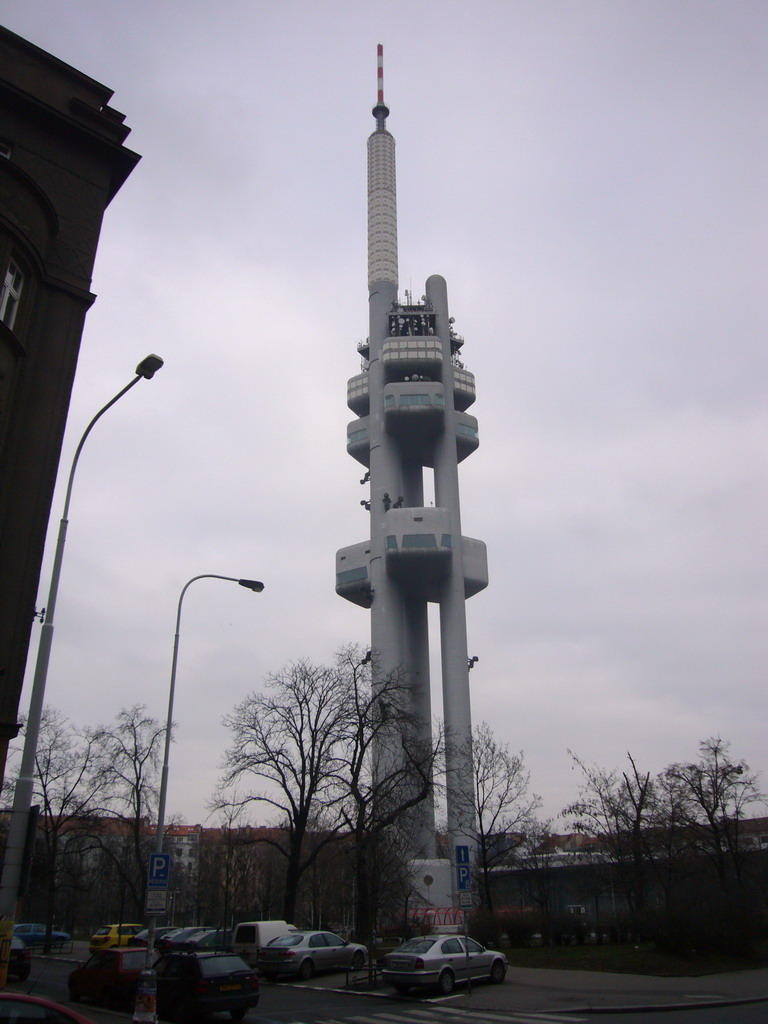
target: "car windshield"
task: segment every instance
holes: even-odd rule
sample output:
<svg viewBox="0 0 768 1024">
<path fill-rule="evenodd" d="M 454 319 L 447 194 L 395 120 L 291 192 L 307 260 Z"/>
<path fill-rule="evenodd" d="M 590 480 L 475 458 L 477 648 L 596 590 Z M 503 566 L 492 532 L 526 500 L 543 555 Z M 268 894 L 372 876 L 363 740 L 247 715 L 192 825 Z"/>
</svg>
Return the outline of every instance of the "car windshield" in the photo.
<svg viewBox="0 0 768 1024">
<path fill-rule="evenodd" d="M 93 954 L 89 960 L 87 961 L 85 966 L 90 969 L 99 969 L 114 961 L 114 956 L 111 950 L 103 950 Z"/>
<path fill-rule="evenodd" d="M 211 977 L 234 972 L 245 971 L 249 972 L 251 968 L 238 956 L 233 955 L 229 956 L 223 956 L 201 957 L 199 961 L 201 973 L 203 977 Z"/>
<path fill-rule="evenodd" d="M 95 935 L 105 935 L 109 934 L 111 930 L 110 926 L 103 926 L 96 931 Z"/>
<path fill-rule="evenodd" d="M 268 944 L 269 946 L 278 947 L 288 947 L 298 945 L 304 940 L 305 936 L 300 933 L 291 933 L 291 934 L 280 936 L 272 940 Z"/>
<path fill-rule="evenodd" d="M 142 970 L 146 961 L 146 952 L 143 948 L 139 950 L 134 950 L 124 953 L 122 959 L 123 968 L 129 970 L 137 969 Z"/>
<path fill-rule="evenodd" d="M 396 952 L 418 953 L 422 954 L 427 952 L 432 948 L 436 941 L 435 939 L 414 938 L 404 943 Z"/>
</svg>

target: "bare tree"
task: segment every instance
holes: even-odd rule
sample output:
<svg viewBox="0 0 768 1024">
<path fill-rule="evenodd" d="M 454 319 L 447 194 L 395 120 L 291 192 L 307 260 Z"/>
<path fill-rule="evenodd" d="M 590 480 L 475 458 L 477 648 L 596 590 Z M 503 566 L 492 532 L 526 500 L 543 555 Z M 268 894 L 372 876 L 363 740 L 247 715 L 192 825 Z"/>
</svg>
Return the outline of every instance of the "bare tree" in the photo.
<svg viewBox="0 0 768 1024">
<path fill-rule="evenodd" d="M 41 801 L 40 824 L 38 830 L 42 835 L 45 853 L 46 929 L 46 951 L 49 951 L 48 939 L 56 918 L 57 898 L 64 894 L 62 859 L 74 850 L 73 838 L 87 833 L 89 816 L 96 811 L 105 786 L 105 779 L 101 745 L 96 734 L 87 730 L 78 732 L 61 712 L 52 708 L 44 708 L 42 715 L 36 754 L 35 794 Z"/>
<path fill-rule="evenodd" d="M 159 767 L 165 727 L 148 714 L 145 705 L 136 705 L 119 712 L 114 724 L 98 730 L 105 760 L 104 778 L 108 791 L 106 806 L 109 815 L 120 823 L 117 829 L 106 827 L 96 834 L 102 849 L 111 861 L 119 879 L 121 912 L 125 900 L 130 906 L 130 912 L 139 919 L 143 916 L 148 858 L 153 839 L 151 827 L 156 811 Z"/>
<path fill-rule="evenodd" d="M 370 659 L 363 659 L 355 646 L 340 650 L 334 667 L 326 669 L 301 660 L 267 679 L 267 692 L 251 694 L 224 720 L 235 736 L 224 763 L 223 787 L 241 786 L 241 804 L 260 803 L 276 812 L 275 824 L 280 830 L 259 839 L 280 851 L 287 861 L 283 915 L 289 921 L 295 919 L 300 880 L 325 847 L 343 837 L 351 841 L 355 859 L 356 934 L 369 938 L 375 918 L 377 872 L 371 871 L 376 847 L 386 830 L 412 825 L 416 809 L 432 791 L 437 745 L 420 741 L 411 710 L 411 690 L 396 677 L 371 688 Z M 258 792 L 250 788 L 254 777 L 266 784 Z"/>
<path fill-rule="evenodd" d="M 721 889 L 727 892 L 733 880 L 740 889 L 743 882 L 744 850 L 741 838 L 741 827 L 747 808 L 766 800 L 759 788 L 758 778 L 744 761 L 735 760 L 729 755 L 730 744 L 717 737 L 702 741 L 699 745 L 700 758 L 697 763 L 675 763 L 666 768 L 663 775 L 666 786 L 675 795 L 682 822 L 699 851 L 707 857 L 714 866 Z"/>
<path fill-rule="evenodd" d="M 224 724 L 231 729 L 235 740 L 224 757 L 223 787 L 240 786 L 245 792 L 241 803 L 257 802 L 277 812 L 275 824 L 283 831 L 262 840 L 277 849 L 285 859 L 286 868 L 283 913 L 285 920 L 293 921 L 296 911 L 298 888 L 303 873 L 337 831 L 338 821 L 324 819 L 323 813 L 331 802 L 331 789 L 339 770 L 338 749 L 345 712 L 342 689 L 337 670 L 313 665 L 303 659 L 266 678 L 267 692 L 252 693 L 224 718 Z M 309 830 L 326 832 L 324 842 L 306 847 Z M 250 791 L 249 786 L 252 777 L 266 784 L 259 792 Z"/>
<path fill-rule="evenodd" d="M 488 911 L 494 910 L 491 883 L 492 872 L 495 868 L 509 861 L 517 848 L 523 844 L 535 821 L 535 814 L 541 804 L 540 797 L 529 792 L 530 775 L 525 766 L 523 753 L 512 754 L 508 744 L 497 742 L 489 725 L 485 721 L 473 729 L 471 748 L 475 813 L 463 817 L 476 821 L 477 832 L 468 838 L 476 839 L 477 858 L 483 902 Z"/>
<path fill-rule="evenodd" d="M 629 769 L 621 773 L 588 766 L 573 753 L 569 751 L 574 762 L 582 771 L 584 778 L 579 799 L 561 812 L 572 819 L 572 826 L 576 831 L 599 839 L 602 852 L 610 857 L 617 871 L 619 886 L 627 901 L 635 933 L 639 935 L 642 928 L 641 916 L 646 904 L 651 860 L 648 843 L 654 835 L 653 828 L 658 825 L 655 783 L 650 774 L 639 770 L 631 754 L 627 754 Z"/>
<path fill-rule="evenodd" d="M 343 731 L 340 744 L 335 789 L 335 802 L 343 833 L 354 840 L 355 937 L 357 941 L 370 942 L 374 931 L 377 912 L 387 887 L 385 865 L 395 867 L 395 851 L 400 850 L 398 869 L 401 875 L 409 837 L 417 825 L 418 809 L 434 791 L 436 769 L 442 754 L 442 736 L 438 735 L 428 742 L 421 739 L 419 725 L 413 713 L 411 687 L 396 673 L 372 686 L 369 657 L 361 658 L 359 649 L 350 645 L 338 653 L 337 670 L 346 697 Z"/>
<path fill-rule="evenodd" d="M 250 892 L 255 888 L 258 864 L 256 832 L 245 818 L 246 805 L 236 793 L 229 796 L 219 788 L 209 803 L 217 816 L 213 831 L 218 839 L 215 843 L 208 843 L 206 852 L 205 879 L 201 879 L 201 892 L 204 885 L 209 894 L 209 905 L 213 913 L 213 918 L 221 928 L 229 928 L 235 908 L 248 901 Z"/>
<path fill-rule="evenodd" d="M 514 851 L 514 863 L 518 886 L 511 904 L 515 908 L 504 913 L 504 920 L 510 945 L 527 945 L 535 932 L 540 932 L 544 944 L 551 944 L 555 934 L 558 909 L 557 888 L 557 837 L 554 833 L 551 821 L 532 820 L 529 824 L 523 841 Z"/>
</svg>

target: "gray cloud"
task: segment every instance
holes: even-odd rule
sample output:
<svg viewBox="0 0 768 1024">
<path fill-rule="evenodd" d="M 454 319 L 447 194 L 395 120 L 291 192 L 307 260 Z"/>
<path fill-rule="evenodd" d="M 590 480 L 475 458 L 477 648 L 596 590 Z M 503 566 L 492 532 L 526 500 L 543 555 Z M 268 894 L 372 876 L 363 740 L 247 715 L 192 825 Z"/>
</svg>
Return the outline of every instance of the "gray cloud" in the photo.
<svg viewBox="0 0 768 1024">
<path fill-rule="evenodd" d="M 698 739 L 720 732 L 758 771 L 764 768 L 766 629 L 766 253 L 765 7 L 758 3 L 580 2 L 383 4 L 388 17 L 354 3 L 279 5 L 230 0 L 224 17 L 207 3 L 77 4 L 33 0 L 6 13 L 5 25 L 114 89 L 143 160 L 107 211 L 64 455 L 69 460 L 83 426 L 151 349 L 167 359 L 162 374 L 135 389 L 94 431 L 78 474 L 56 631 L 49 700 L 80 722 L 106 721 L 122 706 L 142 701 L 164 717 L 176 602 L 185 580 L 203 571 L 263 578 L 268 587 L 260 597 L 208 580 L 188 591 L 183 622 L 169 810 L 200 821 L 227 738 L 219 719 L 270 671 L 301 655 L 327 662 L 342 642 L 367 639 L 367 616 L 333 595 L 334 550 L 366 537 L 359 467 L 344 452 L 346 379 L 357 372 L 356 344 L 366 333 L 365 138 L 372 129 L 376 42 L 384 42 L 389 126 L 397 138 L 402 281 L 418 296 L 431 272 L 446 276 L 467 364 L 477 375 L 481 448 L 462 465 L 464 531 L 488 542 L 491 586 L 468 604 L 474 716 L 525 755 L 548 814 L 556 814 L 577 789 L 566 749 L 611 767 L 631 751 L 650 771 L 695 752 Z"/>
</svg>

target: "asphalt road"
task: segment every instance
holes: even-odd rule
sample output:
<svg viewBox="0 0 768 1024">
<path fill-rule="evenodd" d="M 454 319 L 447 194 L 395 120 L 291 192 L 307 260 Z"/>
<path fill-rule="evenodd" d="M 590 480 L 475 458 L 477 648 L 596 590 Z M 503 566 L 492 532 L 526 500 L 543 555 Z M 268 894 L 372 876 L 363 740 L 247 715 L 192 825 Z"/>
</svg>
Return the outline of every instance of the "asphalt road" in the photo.
<svg viewBox="0 0 768 1024">
<path fill-rule="evenodd" d="M 503 986 L 474 985 L 470 998 L 461 987 L 450 998 L 429 994 L 401 997 L 385 986 L 366 993 L 344 990 L 345 974 L 324 975 L 307 983 L 262 983 L 260 1004 L 246 1015 L 247 1024 L 587 1024 L 741 1024 L 764 1024 L 768 1018 L 768 1002 L 698 1007 L 694 1001 L 762 996 L 766 979 L 763 972 L 745 972 L 738 977 L 739 987 L 728 992 L 722 978 L 704 979 L 697 994 L 691 994 L 683 1013 L 671 1013 L 669 1008 L 643 1009 L 636 977 L 623 980 L 633 988 L 613 992 L 617 978 L 598 978 L 600 993 L 608 1000 L 600 1010 L 593 991 L 591 1001 L 580 1001 L 575 992 L 577 977 L 570 973 L 567 982 L 568 1003 L 558 1010 L 558 990 L 553 983 L 564 984 L 560 971 L 545 989 L 534 989 L 532 979 L 512 969 Z M 73 964 L 54 958 L 33 957 L 33 972 L 25 984 L 10 982 L 7 988 L 42 995 L 68 1005 L 67 978 Z M 131 1020 L 131 1014 L 106 1011 L 83 1001 L 76 1008 L 98 1024 L 125 1024 Z M 635 1003 L 633 1012 L 614 1012 L 608 1007 Z M 543 971 L 533 976 L 536 984 L 548 981 Z M 652 985 L 647 994 L 660 996 L 652 979 L 643 979 Z M 676 993 L 676 1006 L 680 1009 L 680 993 Z M 221 1022 L 228 1021 L 228 1015 L 218 1015 Z M 719 981 L 724 991 L 712 989 Z M 576 1009 L 590 1004 L 591 1010 Z M 686 987 L 693 989 L 686 978 Z M 526 1007 L 526 997 L 532 1000 Z"/>
</svg>

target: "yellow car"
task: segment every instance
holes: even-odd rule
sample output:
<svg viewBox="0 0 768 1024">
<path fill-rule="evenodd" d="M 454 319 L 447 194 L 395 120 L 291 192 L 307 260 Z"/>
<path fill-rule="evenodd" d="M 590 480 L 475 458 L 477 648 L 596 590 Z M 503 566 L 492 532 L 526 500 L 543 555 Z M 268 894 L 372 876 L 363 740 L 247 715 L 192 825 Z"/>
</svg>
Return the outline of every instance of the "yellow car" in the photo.
<svg viewBox="0 0 768 1024">
<path fill-rule="evenodd" d="M 92 953 L 117 946 L 146 945 L 145 941 L 134 942 L 135 935 L 146 928 L 144 924 L 125 923 L 102 926 L 92 935 L 89 945 L 89 952 Z"/>
</svg>

